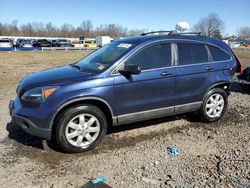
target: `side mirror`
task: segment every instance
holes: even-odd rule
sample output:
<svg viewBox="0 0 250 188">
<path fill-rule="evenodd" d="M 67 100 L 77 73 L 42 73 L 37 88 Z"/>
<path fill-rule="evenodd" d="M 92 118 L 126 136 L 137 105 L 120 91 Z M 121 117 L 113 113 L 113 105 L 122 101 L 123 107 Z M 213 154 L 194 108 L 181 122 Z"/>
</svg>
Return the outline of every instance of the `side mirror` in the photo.
<svg viewBox="0 0 250 188">
<path fill-rule="evenodd" d="M 140 68 L 136 65 L 127 64 L 123 67 L 125 68 L 121 70 L 119 70 L 119 73 L 125 76 L 128 76 L 134 74 L 140 74 L 141 72 Z"/>
</svg>

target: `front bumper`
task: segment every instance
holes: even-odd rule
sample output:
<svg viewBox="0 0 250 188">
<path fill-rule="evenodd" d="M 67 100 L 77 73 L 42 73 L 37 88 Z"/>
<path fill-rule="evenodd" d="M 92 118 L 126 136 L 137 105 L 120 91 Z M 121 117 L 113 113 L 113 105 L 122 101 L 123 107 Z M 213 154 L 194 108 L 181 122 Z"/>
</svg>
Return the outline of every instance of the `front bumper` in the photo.
<svg viewBox="0 0 250 188">
<path fill-rule="evenodd" d="M 26 117 L 24 117 L 20 115 L 16 114 L 15 102 L 12 99 L 9 103 L 9 112 L 13 123 L 17 124 L 19 126 L 26 132 L 31 135 L 47 139 L 48 140 L 52 139 L 51 138 L 51 129 L 45 129 L 37 127 L 33 122 Z"/>
</svg>

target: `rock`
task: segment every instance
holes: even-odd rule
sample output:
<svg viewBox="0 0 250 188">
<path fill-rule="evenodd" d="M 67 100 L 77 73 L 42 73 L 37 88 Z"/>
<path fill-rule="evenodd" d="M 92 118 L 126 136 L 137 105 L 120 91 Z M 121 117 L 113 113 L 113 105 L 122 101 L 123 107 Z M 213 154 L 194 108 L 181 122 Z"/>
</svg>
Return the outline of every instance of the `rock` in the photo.
<svg viewBox="0 0 250 188">
<path fill-rule="evenodd" d="M 173 181 L 166 181 L 165 184 L 172 188 L 176 187 L 176 183 Z"/>
<path fill-rule="evenodd" d="M 148 174 L 145 172 L 143 172 L 142 175 L 144 177 L 148 177 Z"/>
<path fill-rule="evenodd" d="M 154 185 L 159 183 L 158 180 L 146 178 L 147 177 L 142 177 L 142 181 L 144 181 L 146 183 L 150 184 L 154 184 Z"/>
<path fill-rule="evenodd" d="M 141 168 L 144 172 L 145 171 L 147 170 L 147 166 L 141 166 Z"/>
<path fill-rule="evenodd" d="M 238 156 L 240 154 L 240 150 L 236 149 L 238 150 L 234 150 L 234 154 Z"/>
<path fill-rule="evenodd" d="M 154 165 L 156 166 L 161 162 L 158 161 L 154 161 Z"/>
</svg>

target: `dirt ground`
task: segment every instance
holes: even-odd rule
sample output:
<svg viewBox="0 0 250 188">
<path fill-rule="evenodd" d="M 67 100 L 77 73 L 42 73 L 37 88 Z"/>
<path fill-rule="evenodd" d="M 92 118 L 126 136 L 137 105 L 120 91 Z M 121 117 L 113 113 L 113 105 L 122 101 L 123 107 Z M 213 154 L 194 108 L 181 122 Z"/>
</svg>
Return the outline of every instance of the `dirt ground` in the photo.
<svg viewBox="0 0 250 188">
<path fill-rule="evenodd" d="M 237 84 L 232 84 L 232 93 L 229 97 L 229 104 L 227 112 L 220 121 L 208 124 L 192 121 L 184 115 L 158 119 L 111 128 L 103 143 L 99 147 L 92 151 L 80 154 L 65 154 L 57 151 L 55 147 L 47 145 L 45 141 L 27 134 L 18 127 L 10 122 L 10 118 L 8 114 L 8 101 L 15 97 L 16 86 L 21 78 L 33 72 L 55 66 L 72 63 L 84 56 L 87 52 L 76 51 L 72 52 L 0 52 L 0 174 L 0 187 L 6 188 L 13 187 L 37 187 L 41 188 L 80 187 L 93 178 L 102 175 L 109 176 L 108 184 L 115 188 L 160 187 L 244 187 L 250 184 L 250 92 L 243 92 Z M 250 65 L 250 52 L 236 52 L 239 58 L 244 66 Z M 170 145 L 180 148 L 180 154 L 177 158 L 169 155 L 167 149 Z"/>
</svg>

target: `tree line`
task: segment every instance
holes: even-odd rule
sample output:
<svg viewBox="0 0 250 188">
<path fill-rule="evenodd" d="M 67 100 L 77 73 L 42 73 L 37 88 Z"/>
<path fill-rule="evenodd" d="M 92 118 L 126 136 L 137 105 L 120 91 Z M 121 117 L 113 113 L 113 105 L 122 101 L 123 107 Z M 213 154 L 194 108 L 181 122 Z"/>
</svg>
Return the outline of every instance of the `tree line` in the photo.
<svg viewBox="0 0 250 188">
<path fill-rule="evenodd" d="M 139 35 L 142 33 L 148 31 L 145 29 L 129 29 L 118 24 L 102 24 L 96 27 L 95 28 L 90 20 L 83 21 L 77 28 L 72 25 L 65 22 L 61 27 L 57 27 L 50 22 L 45 24 L 41 22 L 35 22 L 19 25 L 17 20 L 16 20 L 9 24 L 0 22 L 0 35 L 14 36 L 44 37 L 65 37 L 70 38 L 72 37 L 77 38 L 81 36 L 86 37 L 94 37 L 102 35 L 107 35 L 113 37 L 125 37 Z M 211 36 L 221 39 L 223 38 L 222 34 L 225 29 L 225 23 L 216 13 L 212 13 L 202 18 L 191 28 L 191 31 L 196 32 L 200 32 L 202 35 Z M 246 39 L 250 40 L 250 27 L 246 26 L 247 27 L 240 27 L 237 31 L 237 37 L 244 40 Z"/>
<path fill-rule="evenodd" d="M 67 23 L 64 23 L 61 27 L 57 27 L 50 22 L 45 24 L 41 22 L 35 22 L 19 25 L 17 20 L 16 20 L 9 24 L 0 22 L 0 36 L 18 36 L 41 37 L 58 37 L 77 38 L 81 36 L 88 37 L 93 37 L 102 35 L 104 36 L 106 35 L 114 37 L 124 37 L 138 35 L 146 31 L 145 29 L 135 29 L 127 30 L 129 29 L 118 24 L 102 24 L 96 27 L 95 28 L 90 20 L 84 21 L 77 27 Z"/>
</svg>

